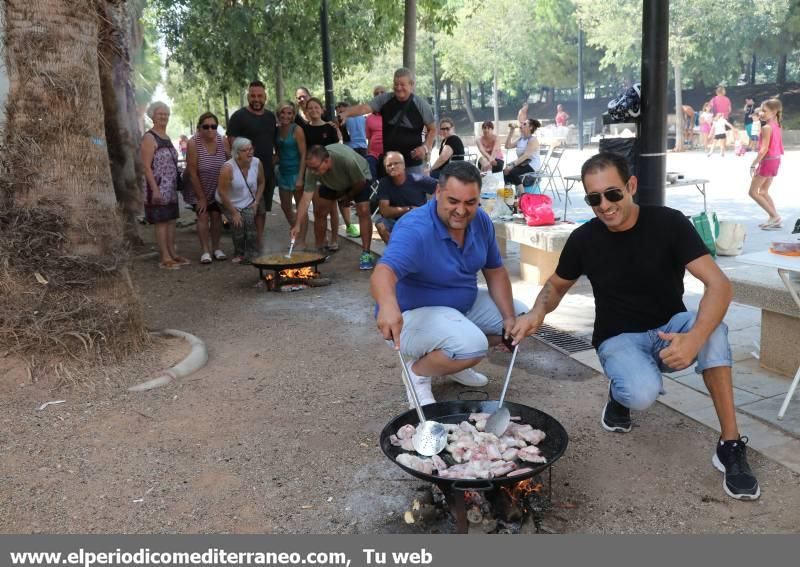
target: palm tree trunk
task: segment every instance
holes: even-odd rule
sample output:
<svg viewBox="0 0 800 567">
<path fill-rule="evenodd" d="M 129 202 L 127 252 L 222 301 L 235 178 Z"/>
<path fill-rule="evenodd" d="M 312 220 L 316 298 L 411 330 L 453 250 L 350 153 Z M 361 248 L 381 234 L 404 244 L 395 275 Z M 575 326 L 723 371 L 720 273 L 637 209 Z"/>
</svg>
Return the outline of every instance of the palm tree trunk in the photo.
<svg viewBox="0 0 800 567">
<path fill-rule="evenodd" d="M 138 115 L 135 98 L 135 92 L 131 81 L 130 50 L 126 30 L 130 29 L 128 8 L 125 2 L 112 2 L 106 1 L 99 18 L 100 30 L 100 40 L 98 48 L 100 56 L 99 74 L 104 114 L 104 123 L 112 178 L 115 192 L 124 223 L 124 235 L 131 245 L 141 245 L 136 218 L 142 210 L 140 180 L 143 173 L 137 149 L 141 135 L 138 125 Z"/>
<path fill-rule="evenodd" d="M 5 0 L 6 62 L 10 87 L 6 109 L 6 161 L 13 205 L 0 212 L 0 255 L 7 259 L 0 271 L 0 349 L 7 348 L 51 368 L 64 368 L 65 361 L 80 365 L 141 349 L 147 342 L 140 307 L 127 272 L 121 219 L 117 212 L 105 126 L 98 54 L 100 24 L 95 0 Z M 36 306 L 36 311 L 18 309 L 21 304 Z"/>
</svg>

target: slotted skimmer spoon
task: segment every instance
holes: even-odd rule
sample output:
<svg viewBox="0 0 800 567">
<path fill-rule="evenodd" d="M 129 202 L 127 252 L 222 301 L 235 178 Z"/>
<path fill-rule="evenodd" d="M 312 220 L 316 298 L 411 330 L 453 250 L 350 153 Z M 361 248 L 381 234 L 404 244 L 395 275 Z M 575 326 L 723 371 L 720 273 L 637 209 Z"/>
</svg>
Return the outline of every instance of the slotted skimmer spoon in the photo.
<svg viewBox="0 0 800 567">
<path fill-rule="evenodd" d="M 421 455 L 430 457 L 439 453 L 443 450 L 447 443 L 447 431 L 441 423 L 427 420 L 422 409 L 416 392 L 411 381 L 405 361 L 402 354 L 398 349 L 398 354 L 401 362 L 402 374 L 405 385 L 411 394 L 420 421 L 412 438 L 412 443 L 416 451 Z"/>
<path fill-rule="evenodd" d="M 295 244 L 295 240 L 293 237 L 290 242 L 289 251 L 284 257 L 288 259 L 290 259 L 292 254 L 293 248 Z"/>
<path fill-rule="evenodd" d="M 499 437 L 506 431 L 510 422 L 510 412 L 503 404 L 504 400 L 510 380 L 511 375 L 519 347 L 519 342 L 514 348 L 510 364 L 508 368 L 500 398 L 498 407 L 487 419 L 484 431 L 491 433 Z"/>
</svg>

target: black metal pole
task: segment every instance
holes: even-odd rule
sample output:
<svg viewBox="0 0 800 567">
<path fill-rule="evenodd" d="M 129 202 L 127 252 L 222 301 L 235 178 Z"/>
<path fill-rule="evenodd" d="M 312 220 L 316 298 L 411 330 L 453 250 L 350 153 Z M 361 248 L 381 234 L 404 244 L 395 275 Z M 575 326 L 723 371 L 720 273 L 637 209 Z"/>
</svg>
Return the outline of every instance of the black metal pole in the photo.
<svg viewBox="0 0 800 567">
<path fill-rule="evenodd" d="M 327 0 L 322 0 L 320 12 L 320 24 L 322 47 L 323 70 L 325 94 L 325 105 L 328 116 L 333 117 L 335 110 L 335 104 L 332 69 L 332 62 L 330 46 L 330 41 L 328 29 L 328 4 Z"/>
<path fill-rule="evenodd" d="M 578 149 L 582 151 L 584 142 L 583 106 L 584 96 L 583 56 L 583 46 L 584 42 L 583 31 L 581 27 L 579 27 L 578 36 L 578 85 L 577 108 L 577 119 L 578 123 L 577 127 L 578 137 Z"/>
<path fill-rule="evenodd" d="M 669 37 L 668 33 L 669 19 L 669 0 L 643 0 L 642 36 L 642 77 L 641 124 L 639 132 L 640 154 L 638 166 L 638 200 L 639 204 L 658 205 L 665 205 L 666 155 L 666 116 Z"/>
</svg>

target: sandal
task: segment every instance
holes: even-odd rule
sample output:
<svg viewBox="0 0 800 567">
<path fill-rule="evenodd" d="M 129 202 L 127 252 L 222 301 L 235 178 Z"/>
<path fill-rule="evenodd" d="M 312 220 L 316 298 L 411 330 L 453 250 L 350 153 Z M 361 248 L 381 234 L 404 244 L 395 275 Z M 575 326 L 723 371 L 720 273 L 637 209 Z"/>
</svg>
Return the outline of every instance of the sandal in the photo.
<svg viewBox="0 0 800 567">
<path fill-rule="evenodd" d="M 177 270 L 180 268 L 180 264 L 172 260 L 167 260 L 169 261 L 161 262 L 159 263 L 159 267 L 160 269 L 171 270 Z"/>
<path fill-rule="evenodd" d="M 227 257 L 223 251 L 219 249 L 218 249 L 214 251 L 213 256 L 215 260 L 222 261 L 226 259 Z"/>
<path fill-rule="evenodd" d="M 192 264 L 190 260 L 184 257 L 180 256 L 177 256 L 172 259 L 180 266 Z"/>
<path fill-rule="evenodd" d="M 213 260 L 210 253 L 206 252 L 201 255 L 200 262 L 202 264 L 211 264 Z"/>
<path fill-rule="evenodd" d="M 336 244 L 329 244 L 325 246 L 325 249 L 329 252 L 334 253 L 338 251 L 339 247 L 338 243 L 334 243 Z"/>
<path fill-rule="evenodd" d="M 245 260 L 244 256 L 234 256 L 231 260 L 231 262 L 235 264 L 239 264 L 243 262 Z"/>
</svg>

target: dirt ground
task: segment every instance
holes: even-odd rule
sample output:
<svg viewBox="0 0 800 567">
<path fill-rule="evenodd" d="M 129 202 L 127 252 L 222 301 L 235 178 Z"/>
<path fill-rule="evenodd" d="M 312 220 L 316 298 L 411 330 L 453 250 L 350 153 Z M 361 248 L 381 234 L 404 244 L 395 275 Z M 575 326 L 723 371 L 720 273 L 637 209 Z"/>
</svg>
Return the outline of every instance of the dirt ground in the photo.
<svg viewBox="0 0 800 567">
<path fill-rule="evenodd" d="M 367 273 L 357 270 L 358 246 L 342 242 L 342 250 L 320 269 L 335 282 L 329 287 L 293 293 L 271 293 L 256 287 L 257 270 L 228 262 L 193 266 L 172 272 L 158 270 L 155 259 L 135 261 L 133 271 L 150 328 L 175 328 L 195 334 L 208 343 L 210 363 L 194 375 L 146 393 L 128 393 L 124 387 L 145 380 L 158 366 L 171 364 L 184 351 L 172 341 L 156 341 L 156 349 L 114 370 L 107 384 L 90 391 L 76 388 L 50 392 L 6 360 L 0 368 L 0 478 L 0 531 L 7 533 L 425 533 L 425 528 L 406 525 L 401 517 L 422 484 L 388 461 L 378 447 L 379 432 L 391 418 L 407 409 L 395 354 L 387 348 L 373 326 Z M 598 424 L 607 386 L 601 376 L 532 339 L 521 349 L 507 399 L 543 409 L 563 423 L 571 438 L 566 455 L 554 465 L 554 510 L 547 519 L 554 531 L 596 533 L 796 533 L 800 522 L 800 476 L 751 451 L 751 462 L 761 481 L 762 499 L 747 503 L 733 501 L 722 492 L 720 475 L 710 464 L 716 433 L 659 404 L 636 417 L 637 426 L 630 435 L 608 434 Z M 478 368 L 492 378 L 487 391 L 496 399 L 509 354 L 493 353 Z M 267 219 L 270 249 L 282 252 L 288 238 L 284 219 L 276 213 Z M 192 228 L 179 230 L 180 248 L 194 259 L 200 256 Z M 465 387 L 441 383 L 433 387 L 438 399 L 454 399 Z M 59 399 L 67 402 L 37 411 L 41 402 Z"/>
</svg>

